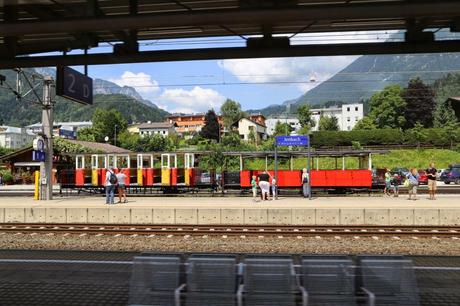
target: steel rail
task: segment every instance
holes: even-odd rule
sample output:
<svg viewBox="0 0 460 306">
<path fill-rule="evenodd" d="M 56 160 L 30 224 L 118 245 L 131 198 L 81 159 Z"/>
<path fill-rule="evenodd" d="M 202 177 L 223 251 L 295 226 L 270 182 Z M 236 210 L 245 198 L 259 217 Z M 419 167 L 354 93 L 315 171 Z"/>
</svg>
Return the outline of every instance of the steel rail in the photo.
<svg viewBox="0 0 460 306">
<path fill-rule="evenodd" d="M 246 226 L 216 225 L 132 225 L 82 224 L 0 224 L 0 233 L 30 233 L 75 234 L 95 235 L 99 234 L 106 235 L 154 235 L 163 236 L 167 235 L 178 236 L 254 236 L 358 236 L 421 236 L 460 237 L 460 227 L 440 226 L 313 226 L 251 225 Z"/>
</svg>

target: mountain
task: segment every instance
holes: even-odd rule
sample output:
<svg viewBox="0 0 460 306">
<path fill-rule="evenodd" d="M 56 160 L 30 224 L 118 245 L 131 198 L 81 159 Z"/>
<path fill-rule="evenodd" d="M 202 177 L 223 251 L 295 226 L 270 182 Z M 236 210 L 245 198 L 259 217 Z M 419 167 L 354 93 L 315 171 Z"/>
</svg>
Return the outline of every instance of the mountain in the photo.
<svg viewBox="0 0 460 306">
<path fill-rule="evenodd" d="M 376 92 L 382 90 L 385 86 L 393 84 L 398 84 L 405 87 L 410 79 L 418 76 L 426 82 L 431 84 L 451 72 L 460 70 L 460 53 L 443 53 L 441 54 L 418 54 L 414 55 L 410 54 L 400 55 L 369 55 L 361 56 L 339 72 L 317 86 L 296 99 L 283 102 L 281 107 L 272 106 L 259 110 L 253 110 L 256 112 L 260 112 L 265 115 L 270 115 L 279 114 L 285 111 L 287 104 L 291 104 L 293 109 L 300 104 L 323 105 L 327 102 L 336 102 L 353 103 L 366 101 Z"/>
<path fill-rule="evenodd" d="M 130 122 L 163 121 L 168 114 L 167 112 L 151 104 L 146 104 L 132 97 L 120 94 L 95 94 L 93 101 L 93 105 L 89 106 L 79 104 L 61 97 L 56 97 L 56 102 L 54 106 L 54 121 L 82 121 L 91 120 L 93 114 L 96 108 L 113 109 L 117 109 L 122 114 L 124 118 Z M 9 90 L 4 89 L 0 91 L 0 124 L 19 126 L 24 126 L 41 121 L 41 107 L 31 101 L 33 97 L 29 94 L 29 99 L 16 100 L 16 96 Z M 11 70 L 2 70 L 0 73 L 5 76 L 8 83 L 14 84 L 17 75 Z"/>
<path fill-rule="evenodd" d="M 418 76 L 426 82 L 431 83 L 441 78 L 451 70 L 460 71 L 460 53 L 444 53 L 442 54 L 400 55 L 382 55 L 362 56 L 328 80 L 320 84 L 292 102 L 297 105 L 306 103 L 313 104 L 323 103 L 329 101 L 342 101 L 348 103 L 353 103 L 365 100 L 369 98 L 376 92 L 391 84 L 398 84 L 404 87 L 411 78 Z"/>
<path fill-rule="evenodd" d="M 145 99 L 137 92 L 135 88 L 128 86 L 120 86 L 115 83 L 105 80 L 97 78 L 93 80 L 93 94 L 96 95 L 101 94 L 105 95 L 114 94 L 119 94 L 131 97 L 144 104 L 148 106 L 152 106 L 153 107 L 158 108 L 154 103 L 150 101 Z M 35 68 L 36 72 L 42 75 L 47 75 L 52 76 L 54 79 L 56 74 L 56 69 L 52 68 L 44 67 L 46 68 Z"/>
</svg>

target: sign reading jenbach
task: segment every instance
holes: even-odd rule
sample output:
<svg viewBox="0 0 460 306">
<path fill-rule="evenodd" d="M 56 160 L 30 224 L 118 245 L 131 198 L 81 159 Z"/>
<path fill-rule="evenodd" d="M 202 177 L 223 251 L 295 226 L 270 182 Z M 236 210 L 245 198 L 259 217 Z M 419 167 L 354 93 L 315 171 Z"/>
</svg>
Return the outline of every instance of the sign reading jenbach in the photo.
<svg viewBox="0 0 460 306">
<path fill-rule="evenodd" d="M 308 146 L 309 142 L 309 137 L 307 136 L 299 135 L 297 136 L 277 136 L 276 139 L 276 145 L 281 146 Z"/>
<path fill-rule="evenodd" d="M 63 97 L 70 99 L 76 102 L 88 105 L 93 105 L 93 79 L 75 70 L 68 67 L 57 67 L 57 79 L 56 94 Z"/>
</svg>

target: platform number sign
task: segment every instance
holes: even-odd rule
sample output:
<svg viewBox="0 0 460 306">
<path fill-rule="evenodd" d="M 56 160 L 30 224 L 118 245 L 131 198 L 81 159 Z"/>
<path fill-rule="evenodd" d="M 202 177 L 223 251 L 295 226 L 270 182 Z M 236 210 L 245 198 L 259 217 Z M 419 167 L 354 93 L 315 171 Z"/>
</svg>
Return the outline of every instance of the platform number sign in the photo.
<svg viewBox="0 0 460 306">
<path fill-rule="evenodd" d="M 58 67 L 57 72 L 57 81 L 56 94 L 82 104 L 91 105 L 93 104 L 93 79 L 71 68 L 67 67 Z"/>
</svg>

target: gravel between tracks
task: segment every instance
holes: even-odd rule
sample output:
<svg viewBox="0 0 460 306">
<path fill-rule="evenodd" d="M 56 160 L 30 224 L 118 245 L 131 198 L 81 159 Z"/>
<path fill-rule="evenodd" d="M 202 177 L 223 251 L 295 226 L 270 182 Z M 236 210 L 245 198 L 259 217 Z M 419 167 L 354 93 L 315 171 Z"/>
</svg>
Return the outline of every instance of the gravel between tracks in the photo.
<svg viewBox="0 0 460 306">
<path fill-rule="evenodd" d="M 159 236 L 151 237 L 139 236 L 135 237 L 125 236 L 114 237 L 110 236 L 86 236 L 82 237 L 76 236 L 49 235 L 3 234 L 0 238 L 0 249 L 49 249 L 72 250 L 121 251 L 185 252 L 220 252 L 253 253 L 311 253 L 384 254 L 429 255 L 460 255 L 460 240 L 455 240 L 448 238 L 437 240 L 430 238 L 420 238 L 416 240 L 410 237 L 404 237 L 399 240 L 388 238 L 380 238 L 376 240 L 370 237 L 355 239 L 353 237 L 337 239 L 332 237 L 318 239 L 314 237 L 294 238 L 265 238 L 249 237 L 245 238 L 233 237 L 224 238 L 220 237 L 190 237 L 186 238 L 182 236 L 172 237 Z"/>
</svg>

